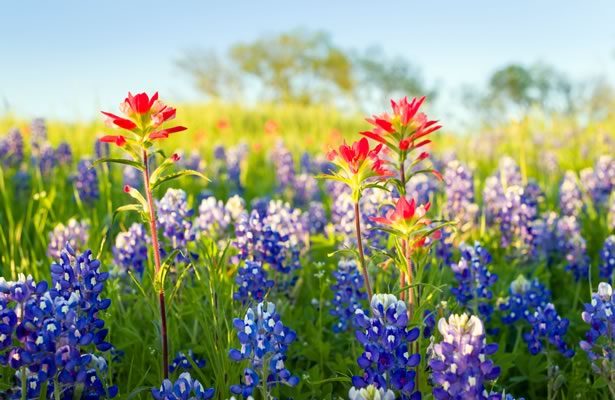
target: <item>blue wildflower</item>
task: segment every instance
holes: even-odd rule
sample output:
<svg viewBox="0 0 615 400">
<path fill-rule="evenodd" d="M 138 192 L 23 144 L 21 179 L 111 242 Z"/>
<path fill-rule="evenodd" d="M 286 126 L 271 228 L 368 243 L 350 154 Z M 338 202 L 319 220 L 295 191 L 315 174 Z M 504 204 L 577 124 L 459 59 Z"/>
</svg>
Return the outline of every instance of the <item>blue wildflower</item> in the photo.
<svg viewBox="0 0 615 400">
<path fill-rule="evenodd" d="M 137 276 L 142 277 L 148 258 L 148 251 L 150 239 L 142 224 L 133 223 L 127 231 L 118 233 L 116 237 L 115 244 L 113 248 L 113 253 L 115 265 L 119 268 L 120 274 L 124 274 L 130 271 L 136 273 Z"/>
<path fill-rule="evenodd" d="M 480 319 L 472 315 L 463 314 L 461 315 L 451 315 L 448 320 L 441 318 L 438 324 L 438 330 L 443 337 L 442 341 L 433 345 L 430 349 L 430 356 L 429 365 L 432 371 L 433 394 L 435 399 L 441 400 L 448 399 L 485 399 L 493 400 L 502 398 L 497 394 L 487 394 L 485 389 L 488 382 L 496 379 L 500 373 L 500 368 L 486 357 L 493 354 L 498 350 L 498 344 L 487 344 L 483 325 Z"/>
<path fill-rule="evenodd" d="M 259 303 L 263 301 L 267 292 L 274 286 L 274 281 L 269 279 L 267 272 L 262 266 L 261 262 L 246 260 L 244 267 L 239 267 L 235 279 L 237 285 L 237 289 L 233 295 L 234 299 L 242 302 L 242 304 Z"/>
<path fill-rule="evenodd" d="M 49 233 L 49 242 L 47 250 L 48 256 L 52 258 L 59 258 L 66 244 L 69 243 L 72 248 L 78 251 L 85 248 L 89 238 L 89 223 L 86 221 L 78 221 L 72 217 L 65 225 L 60 223 L 54 227 L 53 231 Z"/>
<path fill-rule="evenodd" d="M 92 160 L 85 158 L 80 160 L 77 166 L 77 172 L 74 177 L 74 184 L 79 196 L 80 200 L 87 204 L 91 204 L 100 198 L 99 187 L 99 182 L 97 172 L 95 168 L 92 168 Z"/>
<path fill-rule="evenodd" d="M 333 327 L 333 331 L 337 333 L 346 331 L 351 325 L 355 314 L 357 310 L 362 308 L 362 304 L 368 295 L 364 292 L 364 280 L 362 275 L 358 270 L 355 260 L 339 260 L 338 267 L 333 273 L 336 282 L 330 287 L 334 294 L 329 313 L 337 319 Z"/>
<path fill-rule="evenodd" d="M 176 370 L 181 369 L 185 371 L 192 369 L 194 364 L 198 368 L 202 368 L 206 365 L 206 361 L 195 354 L 191 348 L 187 353 L 182 352 L 178 352 L 175 357 L 172 361 L 168 368 L 172 374 Z"/>
<path fill-rule="evenodd" d="M 155 400 L 205 400 L 212 399 L 216 391 L 212 388 L 205 389 L 201 383 L 197 380 L 192 378 L 189 372 L 184 372 L 179 377 L 173 384 L 169 379 L 165 379 L 159 389 L 152 389 L 152 395 Z"/>
<path fill-rule="evenodd" d="M 531 326 L 530 332 L 524 333 L 523 337 L 531 354 L 536 355 L 544 350 L 547 342 L 556 347 L 558 351 L 568 358 L 574 356 L 574 350 L 568 347 L 564 340 L 569 324 L 569 320 L 565 318 L 560 317 L 552 303 L 548 303 L 545 307 L 538 306 L 535 312 L 527 318 Z"/>
<path fill-rule="evenodd" d="M 608 280 L 608 282 L 612 282 L 613 276 L 615 269 L 615 235 L 611 235 L 606 238 L 602 249 L 601 250 L 600 255 L 601 263 L 599 267 L 599 276 L 604 279 Z"/>
</svg>

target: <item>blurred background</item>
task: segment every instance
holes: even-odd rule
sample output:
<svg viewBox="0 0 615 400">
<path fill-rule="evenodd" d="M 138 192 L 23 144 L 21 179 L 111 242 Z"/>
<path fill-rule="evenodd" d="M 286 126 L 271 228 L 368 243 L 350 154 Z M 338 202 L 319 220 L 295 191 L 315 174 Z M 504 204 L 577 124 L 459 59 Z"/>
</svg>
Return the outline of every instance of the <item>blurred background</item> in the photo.
<svg viewBox="0 0 615 400">
<path fill-rule="evenodd" d="M 292 2 L 272 1 L 219 3 L 196 1 L 121 1 L 91 2 L 67 0 L 50 2 L 5 2 L 0 17 L 2 72 L 0 76 L 0 119 L 43 117 L 68 122 L 94 120 L 99 109 L 114 109 L 127 91 L 160 91 L 163 98 L 178 104 L 239 104 L 244 108 L 267 104 L 286 104 L 337 108 L 342 115 L 360 115 L 381 112 L 389 98 L 404 95 L 428 95 L 430 113 L 443 121 L 446 128 L 460 133 L 530 114 L 574 116 L 577 121 L 605 120 L 615 99 L 615 4 L 611 1 L 568 1 L 464 2 L 452 1 L 430 2 L 391 1 L 387 3 L 330 1 Z"/>
</svg>

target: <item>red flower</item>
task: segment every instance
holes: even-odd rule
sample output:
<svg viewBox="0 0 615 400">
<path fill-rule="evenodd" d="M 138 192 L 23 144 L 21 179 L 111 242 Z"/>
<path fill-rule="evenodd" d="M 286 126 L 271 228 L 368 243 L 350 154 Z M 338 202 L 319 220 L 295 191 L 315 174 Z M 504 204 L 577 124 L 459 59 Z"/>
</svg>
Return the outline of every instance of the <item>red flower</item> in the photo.
<svg viewBox="0 0 615 400">
<path fill-rule="evenodd" d="M 391 105 L 393 112 L 392 116 L 386 113 L 366 119 L 370 124 L 374 125 L 374 129 L 370 131 L 361 132 L 361 134 L 379 142 L 399 149 L 405 152 L 422 146 L 430 142 L 425 140 L 415 144 L 417 140 L 437 130 L 441 127 L 435 120 L 429 120 L 425 114 L 417 112 L 425 100 L 424 96 L 418 99 L 414 98 L 409 102 L 406 96 L 398 101 L 391 100 Z M 396 135 L 393 142 L 388 141 L 388 136 Z"/>
<path fill-rule="evenodd" d="M 366 138 L 362 138 L 351 145 L 344 144 L 340 146 L 338 150 L 333 150 L 328 153 L 328 160 L 335 162 L 341 160 L 343 166 L 348 168 L 352 174 L 357 174 L 368 160 L 371 164 L 369 169 L 379 175 L 384 175 L 388 172 L 383 167 L 383 162 L 379 157 L 379 153 L 382 148 L 381 144 L 372 149 L 370 149 L 368 140 Z"/>
<path fill-rule="evenodd" d="M 178 126 L 157 130 L 156 129 L 164 123 L 176 117 L 176 109 L 166 105 L 159 100 L 157 91 L 151 98 L 145 93 L 141 93 L 134 95 L 129 92 L 125 100 L 121 103 L 120 108 L 125 117 L 121 117 L 112 113 L 106 112 L 102 112 L 108 119 L 111 124 L 123 129 L 128 130 L 138 135 L 138 139 L 142 140 L 146 134 L 148 140 L 162 139 L 166 138 L 172 133 L 183 131 L 186 127 Z M 123 138 L 121 142 L 109 139 L 109 141 L 121 146 L 126 142 Z"/>
<path fill-rule="evenodd" d="M 407 240 L 411 240 L 414 247 L 419 247 L 424 245 L 428 236 L 425 232 L 425 227 L 432 222 L 426 215 L 430 208 L 430 202 L 417 206 L 414 199 L 408 200 L 403 196 L 398 199 L 394 209 L 389 211 L 384 217 L 373 217 L 372 220 L 377 223 L 388 226 L 397 231 Z"/>
<path fill-rule="evenodd" d="M 115 136 L 111 135 L 107 135 L 100 138 L 100 142 L 111 143 L 113 143 L 120 147 L 124 145 L 126 143 L 126 139 L 122 136 L 121 135 Z"/>
<path fill-rule="evenodd" d="M 173 153 L 171 157 L 170 157 L 173 162 L 176 162 L 180 160 L 180 158 L 181 158 L 179 154 L 175 153 Z"/>
</svg>

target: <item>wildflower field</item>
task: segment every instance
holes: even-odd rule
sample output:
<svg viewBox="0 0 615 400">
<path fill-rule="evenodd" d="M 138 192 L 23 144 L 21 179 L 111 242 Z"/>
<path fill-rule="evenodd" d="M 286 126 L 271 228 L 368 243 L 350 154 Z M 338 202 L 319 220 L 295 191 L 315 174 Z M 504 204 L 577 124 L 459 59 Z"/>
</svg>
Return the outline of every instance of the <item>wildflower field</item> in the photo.
<svg viewBox="0 0 615 400">
<path fill-rule="evenodd" d="M 4 118 L 0 125 L 0 399 L 381 399 L 615 399 L 615 300 L 612 287 L 615 268 L 615 121 L 608 118 L 582 125 L 572 119 L 528 117 L 468 135 L 457 135 L 428 110 L 428 98 L 395 99 L 389 109 L 375 110 L 369 116 L 344 115 L 328 108 L 262 105 L 254 108 L 217 104 L 199 105 L 163 103 L 157 94 L 134 93 L 105 110 L 98 121 L 80 124 Z"/>
</svg>

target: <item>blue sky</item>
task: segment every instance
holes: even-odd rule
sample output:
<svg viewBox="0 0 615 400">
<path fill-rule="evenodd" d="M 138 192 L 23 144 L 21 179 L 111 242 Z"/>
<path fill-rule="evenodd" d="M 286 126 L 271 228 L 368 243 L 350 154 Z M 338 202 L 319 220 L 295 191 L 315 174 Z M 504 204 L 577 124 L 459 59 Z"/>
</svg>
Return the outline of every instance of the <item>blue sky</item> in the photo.
<svg viewBox="0 0 615 400">
<path fill-rule="evenodd" d="M 481 84 L 494 69 L 509 62 L 533 63 L 540 60 L 554 65 L 574 78 L 605 75 L 615 83 L 615 1 L 526 0 L 508 1 L 306 1 L 230 1 L 213 4 L 203 1 L 73 1 L 21 1 L 3 2 L 0 17 L 0 115 L 8 111 L 24 117 L 42 116 L 75 120 L 92 118 L 100 108 L 115 108 L 127 91 L 159 90 L 164 98 L 176 101 L 199 99 L 188 79 L 177 70 L 173 62 L 187 50 L 197 48 L 213 48 L 221 51 L 237 41 L 250 41 L 262 35 L 299 28 L 328 31 L 336 43 L 347 49 L 361 49 L 377 44 L 391 55 L 403 55 L 421 68 L 426 81 L 439 84 L 450 100 L 463 84 Z"/>
</svg>

